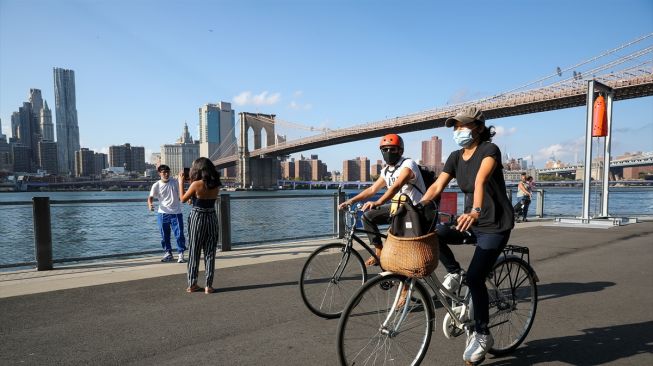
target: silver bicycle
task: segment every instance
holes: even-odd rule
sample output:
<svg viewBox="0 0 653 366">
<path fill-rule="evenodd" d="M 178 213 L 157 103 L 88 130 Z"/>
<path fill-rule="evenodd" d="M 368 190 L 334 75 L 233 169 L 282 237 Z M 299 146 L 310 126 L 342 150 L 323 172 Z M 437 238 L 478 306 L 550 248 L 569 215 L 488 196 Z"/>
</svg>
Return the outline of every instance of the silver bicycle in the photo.
<svg viewBox="0 0 653 366">
<path fill-rule="evenodd" d="M 363 285 L 352 297 L 346 306 L 339 321 L 337 335 L 337 352 L 342 365 L 418 365 L 426 355 L 436 321 L 435 314 L 435 300 L 440 301 L 447 312 L 442 321 L 442 330 L 447 338 L 458 337 L 473 327 L 471 295 L 465 283 L 455 292 L 448 292 L 434 273 L 426 278 L 415 279 L 389 272 L 384 272 Z M 524 340 L 532 327 L 537 307 L 537 275 L 530 265 L 529 248 L 508 244 L 496 262 L 486 281 L 489 296 L 490 316 L 489 327 L 495 341 L 490 353 L 496 355 L 503 355 L 516 349 Z M 405 287 L 407 292 L 402 294 Z"/>
</svg>

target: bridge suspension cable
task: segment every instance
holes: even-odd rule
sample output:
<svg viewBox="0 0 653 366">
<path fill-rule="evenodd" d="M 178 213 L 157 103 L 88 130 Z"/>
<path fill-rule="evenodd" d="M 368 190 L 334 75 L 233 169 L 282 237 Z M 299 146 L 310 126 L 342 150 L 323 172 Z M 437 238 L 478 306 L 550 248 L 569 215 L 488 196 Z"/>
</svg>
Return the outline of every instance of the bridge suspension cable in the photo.
<svg viewBox="0 0 653 366">
<path fill-rule="evenodd" d="M 613 49 L 606 51 L 599 55 L 586 60 L 574 65 L 548 75 L 536 80 L 504 92 L 499 95 L 512 93 L 532 86 L 565 73 L 566 72 L 576 70 L 580 67 L 595 61 L 601 58 L 608 56 L 642 41 L 651 37 L 653 37 L 653 33 L 649 33 L 627 43 Z"/>
<path fill-rule="evenodd" d="M 263 115 L 259 115 L 255 118 L 262 122 L 272 124 L 279 126 L 286 126 L 292 128 L 300 129 L 310 131 L 319 131 L 324 132 L 330 130 L 329 128 L 322 128 L 301 124 L 296 122 L 292 122 L 277 118 L 273 119 Z"/>
<path fill-rule="evenodd" d="M 235 137 L 232 139 L 228 138 L 228 139 L 221 141 L 217 148 L 213 151 L 209 157 L 210 160 L 216 160 L 228 156 L 235 154 L 237 150 L 237 142 Z M 227 132 L 226 136 L 234 136 L 235 125 L 234 124 L 228 132 Z"/>
</svg>

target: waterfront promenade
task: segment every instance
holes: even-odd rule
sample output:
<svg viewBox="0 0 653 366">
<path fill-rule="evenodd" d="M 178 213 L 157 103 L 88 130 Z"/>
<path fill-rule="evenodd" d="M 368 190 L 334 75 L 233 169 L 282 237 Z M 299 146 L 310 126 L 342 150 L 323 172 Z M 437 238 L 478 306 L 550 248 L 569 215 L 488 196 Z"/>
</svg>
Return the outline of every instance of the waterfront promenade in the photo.
<svg viewBox="0 0 653 366">
<path fill-rule="evenodd" d="M 0 365 L 36 365 L 55 364 L 78 365 L 176 365 L 188 363 L 226 365 L 336 365 L 335 336 L 337 321 L 318 318 L 306 309 L 300 298 L 297 282 L 305 257 L 319 244 L 315 241 L 246 247 L 219 254 L 215 283 L 217 294 L 185 293 L 185 264 L 158 262 L 158 256 L 61 266 L 53 271 L 37 272 L 33 270 L 0 272 Z M 539 304 L 533 329 L 523 345 L 512 355 L 487 359 L 483 365 L 653 365 L 653 221 L 612 228 L 586 228 L 560 225 L 545 221 L 518 224 L 510 242 L 531 247 L 531 261 L 539 277 Z M 424 365 L 460 365 L 464 339 L 446 340 L 440 330 L 443 312 L 441 308 L 435 313 L 438 322 Z M 472 248 L 465 245 L 454 249 L 461 262 L 468 263 Z"/>
</svg>

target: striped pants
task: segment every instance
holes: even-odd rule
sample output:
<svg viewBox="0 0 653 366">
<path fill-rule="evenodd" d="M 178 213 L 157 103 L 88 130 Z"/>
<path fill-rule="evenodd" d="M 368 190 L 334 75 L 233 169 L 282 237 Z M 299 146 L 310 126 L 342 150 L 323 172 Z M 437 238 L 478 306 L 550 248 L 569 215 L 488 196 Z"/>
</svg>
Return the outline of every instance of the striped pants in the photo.
<svg viewBox="0 0 653 366">
<path fill-rule="evenodd" d="M 215 253 L 218 240 L 218 221 L 215 209 L 194 207 L 189 216 L 189 228 L 188 232 L 189 244 L 189 255 L 187 268 L 188 276 L 188 288 L 197 283 L 201 251 L 204 251 L 204 258 L 206 282 L 205 287 L 212 287 L 215 265 Z"/>
</svg>

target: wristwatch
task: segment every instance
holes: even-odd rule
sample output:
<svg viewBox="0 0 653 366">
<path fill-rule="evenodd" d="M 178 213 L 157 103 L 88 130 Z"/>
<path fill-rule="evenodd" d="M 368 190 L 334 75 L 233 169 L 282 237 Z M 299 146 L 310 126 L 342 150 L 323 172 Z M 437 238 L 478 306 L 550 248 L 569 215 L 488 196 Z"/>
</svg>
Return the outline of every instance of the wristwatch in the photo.
<svg viewBox="0 0 653 366">
<path fill-rule="evenodd" d="M 478 213 L 480 217 L 481 212 L 481 208 L 477 207 L 473 208 L 472 207 L 472 211 Z"/>
</svg>

